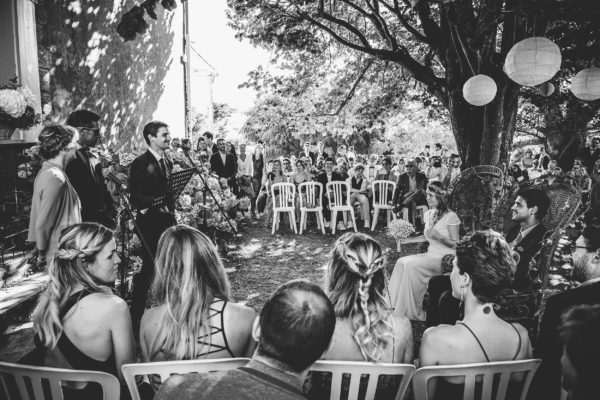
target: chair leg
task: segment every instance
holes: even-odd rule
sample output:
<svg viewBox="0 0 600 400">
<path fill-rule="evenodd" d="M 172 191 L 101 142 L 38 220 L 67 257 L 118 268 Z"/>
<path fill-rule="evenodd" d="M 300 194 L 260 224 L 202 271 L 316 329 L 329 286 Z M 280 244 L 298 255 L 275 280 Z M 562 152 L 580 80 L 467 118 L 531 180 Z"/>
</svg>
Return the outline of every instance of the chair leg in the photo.
<svg viewBox="0 0 600 400">
<path fill-rule="evenodd" d="M 358 232 L 357 227 L 354 211 L 352 208 L 350 211 L 350 215 L 352 219 L 353 225 L 353 227 L 356 234 Z"/>
<path fill-rule="evenodd" d="M 304 221 L 306 217 L 306 212 L 305 210 L 301 210 L 300 217 L 300 223 L 299 230 L 299 234 L 302 235 L 304 226 Z"/>
<path fill-rule="evenodd" d="M 392 214 L 391 210 L 387 209 L 389 210 L 386 210 L 387 223 L 388 228 L 391 221 L 391 214 Z"/>
<path fill-rule="evenodd" d="M 274 235 L 276 228 L 277 223 L 276 222 L 278 217 L 278 213 L 276 210 L 273 214 L 272 229 L 272 235 Z"/>
<path fill-rule="evenodd" d="M 379 214 L 380 209 L 377 206 L 374 210 L 373 220 L 372 222 L 371 231 L 374 231 L 376 226 Z"/>
<path fill-rule="evenodd" d="M 295 234 L 298 234 L 296 221 L 293 210 L 288 212 L 290 220 L 290 224 L 293 228 Z"/>
<path fill-rule="evenodd" d="M 403 213 L 403 219 L 408 222 L 409 218 L 409 213 L 407 208 L 404 208 L 402 209 Z"/>
<path fill-rule="evenodd" d="M 316 218 L 317 216 L 317 223 L 321 230 L 322 230 L 322 234 L 325 234 L 324 219 L 321 209 L 317 213 Z"/>
<path fill-rule="evenodd" d="M 338 211 L 336 210 L 334 211 L 332 211 L 331 218 L 331 224 L 332 234 L 335 234 L 336 229 L 337 217 Z"/>
<path fill-rule="evenodd" d="M 343 219 L 344 223 L 344 224 L 347 228 L 348 221 L 348 217 L 347 219 L 348 216 L 346 211 L 343 211 L 342 214 Z"/>
</svg>

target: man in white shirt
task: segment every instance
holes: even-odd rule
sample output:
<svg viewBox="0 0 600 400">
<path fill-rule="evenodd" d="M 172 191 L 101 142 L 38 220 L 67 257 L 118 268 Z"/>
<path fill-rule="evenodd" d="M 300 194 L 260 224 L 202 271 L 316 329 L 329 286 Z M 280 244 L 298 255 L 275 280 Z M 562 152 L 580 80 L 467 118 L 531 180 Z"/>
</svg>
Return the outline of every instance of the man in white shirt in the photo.
<svg viewBox="0 0 600 400">
<path fill-rule="evenodd" d="M 254 191 L 253 186 L 252 179 L 254 172 L 254 164 L 252 158 L 246 154 L 246 143 L 239 144 L 239 153 L 237 163 L 237 171 L 236 176 L 238 181 L 239 193 L 239 197 L 247 197 L 251 199 L 254 197 Z"/>
</svg>

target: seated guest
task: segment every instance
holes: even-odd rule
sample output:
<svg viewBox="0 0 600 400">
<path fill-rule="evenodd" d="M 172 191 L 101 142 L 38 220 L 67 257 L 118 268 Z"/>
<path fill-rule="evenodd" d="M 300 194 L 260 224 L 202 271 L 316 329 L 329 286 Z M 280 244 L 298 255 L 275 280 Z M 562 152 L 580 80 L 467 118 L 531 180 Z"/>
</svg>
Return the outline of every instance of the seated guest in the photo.
<svg viewBox="0 0 600 400">
<path fill-rule="evenodd" d="M 127 303 L 110 290 L 117 277 L 117 268 L 120 261 L 112 231 L 97 223 L 81 223 L 65 228 L 60 238 L 57 251 L 48 269 L 49 280 L 48 287 L 40 299 L 32 317 L 36 346 L 42 354 L 43 365 L 50 367 L 98 371 L 115 375 L 123 383 L 121 365 L 136 362 L 131 319 Z M 102 398 L 100 387 L 71 383 L 64 390 L 66 399 L 90 399 Z"/>
<path fill-rule="evenodd" d="M 324 152 L 324 145 L 323 141 L 319 141 L 317 144 L 317 151 L 315 154 L 315 159 L 313 159 L 313 163 L 316 164 L 318 159 L 322 157 L 323 161 L 329 157 L 328 153 Z"/>
<path fill-rule="evenodd" d="M 265 399 L 296 400 L 305 399 L 302 388 L 310 366 L 319 359 L 329 346 L 336 322 L 334 310 L 331 303 L 324 293 L 317 285 L 296 279 L 279 287 L 263 307 L 259 320 L 255 320 L 252 333 L 258 342 L 258 346 L 250 362 L 244 367 L 230 370 L 201 374 L 174 375 L 163 384 L 154 400 L 200 400 L 204 399 L 219 400 L 261 400 Z"/>
<path fill-rule="evenodd" d="M 317 182 L 321 183 L 323 187 L 322 199 L 323 209 L 323 214 L 325 221 L 325 227 L 329 227 L 329 223 L 331 216 L 331 212 L 329 208 L 329 202 L 326 190 L 326 184 L 333 181 L 343 181 L 342 177 L 334 170 L 334 161 L 332 158 L 328 158 L 325 163 L 324 172 L 318 175 Z M 338 228 L 343 230 L 346 228 L 341 221 Z"/>
<path fill-rule="evenodd" d="M 387 180 L 392 182 L 396 182 L 396 178 L 393 174 L 392 169 L 392 162 L 391 158 L 384 158 L 381 163 L 382 168 L 379 170 L 376 176 L 375 180 Z"/>
<path fill-rule="evenodd" d="M 291 160 L 288 158 L 282 158 L 282 172 L 287 178 L 287 176 L 291 176 L 294 172 L 294 171 Z"/>
<path fill-rule="evenodd" d="M 274 200 L 272 196 L 271 188 L 274 184 L 279 183 L 287 182 L 287 179 L 282 170 L 282 165 L 280 159 L 274 159 L 272 165 L 272 171 L 266 174 L 265 186 L 267 195 L 267 201 L 265 209 L 265 221 L 268 225 L 273 213 L 273 204 Z M 279 196 L 277 192 L 275 192 L 275 196 Z"/>
<path fill-rule="evenodd" d="M 568 400 L 587 400 L 598 399 L 600 369 L 598 361 L 600 357 L 600 344 L 598 340 L 600 336 L 600 305 L 582 305 L 571 308 L 563 315 L 562 324 L 559 329 L 560 334 L 563 344 L 563 355 L 561 360 L 562 368 L 562 387 L 568 394 Z"/>
<path fill-rule="evenodd" d="M 490 230 L 476 232 L 457 243 L 451 276 L 452 295 L 464 303 L 465 314 L 463 319 L 454 325 L 443 325 L 426 330 L 423 336 L 419 357 L 420 367 L 440 365 L 439 366 L 530 359 L 532 350 L 527 330 L 519 324 L 507 323 L 495 314 L 493 304 L 500 291 L 509 286 L 515 272 L 516 260 L 507 242 L 496 232 Z M 437 380 L 435 399 L 463 399 L 462 381 L 449 380 Z M 511 389 L 520 389 L 519 385 L 510 385 L 506 399 L 517 399 Z"/>
<path fill-rule="evenodd" d="M 511 168 L 511 170 L 509 174 L 515 183 L 520 184 L 525 182 L 529 180 L 529 176 L 527 172 L 527 170 L 522 170 L 518 164 L 513 164 Z"/>
<path fill-rule="evenodd" d="M 409 215 L 413 215 L 415 211 L 416 206 L 421 205 L 425 205 L 427 201 L 426 199 L 425 192 L 428 180 L 425 174 L 419 171 L 417 166 L 414 160 L 409 160 L 406 165 L 408 171 L 398 177 L 395 191 L 393 195 L 393 203 L 396 207 L 396 211 L 398 212 L 405 207 L 409 209 Z"/>
<path fill-rule="evenodd" d="M 299 153 L 299 158 L 304 157 L 309 157 L 312 161 L 316 161 L 316 154 L 310 150 L 310 144 L 309 142 L 305 142 L 303 146 L 303 151 Z"/>
<path fill-rule="evenodd" d="M 160 238 L 155 261 L 156 271 L 153 286 L 153 297 L 158 305 L 147 310 L 143 316 L 140 329 L 140 341 L 142 357 L 145 362 L 156 361 L 206 359 L 251 356 L 256 346 L 251 333 L 255 313 L 252 309 L 229 301 L 230 295 L 229 282 L 217 250 L 208 237 L 194 228 L 184 225 L 177 225 L 166 230 Z"/>
<path fill-rule="evenodd" d="M 457 154 L 451 154 L 449 161 L 449 166 L 445 170 L 440 177 L 441 182 L 443 183 L 445 188 L 448 189 L 451 183 L 461 173 L 461 164 L 462 162 L 460 156 Z"/>
<path fill-rule="evenodd" d="M 261 177 L 261 184 L 260 189 L 255 202 L 256 211 L 259 215 L 265 211 L 266 204 L 268 197 L 268 193 L 266 184 L 268 175 L 272 170 L 273 160 L 268 160 L 265 167 L 265 173 L 263 177 Z"/>
<path fill-rule="evenodd" d="M 585 226 L 581 236 L 577 239 L 575 249 L 572 255 L 572 259 L 577 271 L 586 271 L 582 277 L 583 284 L 578 287 L 549 297 L 545 305 L 540 327 L 540 332 L 534 356 L 543 360 L 535 376 L 527 399 L 535 400 L 539 399 L 556 400 L 560 399 L 560 379 L 562 347 L 559 335 L 559 327 L 561 323 L 561 315 L 569 308 L 576 305 L 589 304 L 600 304 L 600 250 L 600 226 L 596 225 Z"/>
<path fill-rule="evenodd" d="M 422 305 L 428 282 L 431 277 L 440 274 L 442 258 L 448 254 L 454 254 L 454 248 L 459 238 L 460 221 L 457 215 L 448 207 L 446 194 L 440 182 L 431 182 L 427 188 L 427 201 L 430 208 L 424 215 L 425 225 L 424 235 L 429 243 L 428 252 L 400 258 L 395 266 L 390 279 L 390 296 L 395 312 L 405 316 L 412 320 L 425 321 L 425 315 Z"/>
<path fill-rule="evenodd" d="M 350 192 L 350 204 L 352 205 L 358 202 L 361 206 L 361 217 L 364 222 L 364 228 L 370 228 L 370 212 L 369 201 L 367 196 L 369 187 L 367 179 L 363 176 L 364 166 L 360 164 L 355 166 L 355 176 L 346 179 Z"/>
<path fill-rule="evenodd" d="M 511 228 L 506 236 L 506 240 L 519 257 L 514 280 L 511 287 L 520 290 L 530 287 L 531 283 L 529 275 L 529 264 L 534 255 L 540 250 L 546 229 L 542 222 L 550 206 L 550 200 L 544 191 L 537 189 L 525 189 L 516 199 L 511 209 L 512 213 L 512 221 L 516 222 L 515 226 Z M 452 324 L 458 319 L 459 311 L 458 301 L 450 293 L 450 281 L 447 275 L 434 277 L 429 281 L 428 290 L 430 302 L 427 318 L 427 326 L 434 326 L 440 323 Z"/>
<path fill-rule="evenodd" d="M 532 166 L 526 170 L 530 180 L 536 179 L 542 176 L 542 172 L 539 168 L 539 161 L 535 159 L 533 160 L 532 161 Z"/>
<path fill-rule="evenodd" d="M 532 167 L 533 163 L 533 153 L 531 149 L 527 149 L 524 156 L 521 160 L 521 166 L 520 166 L 522 170 L 527 170 Z"/>
<path fill-rule="evenodd" d="M 330 360 L 363 361 L 393 363 L 412 363 L 413 348 L 412 331 L 410 320 L 393 312 L 386 295 L 386 281 L 384 273 L 384 254 L 379 243 L 369 236 L 361 233 L 346 233 L 336 241 L 328 264 L 325 282 L 328 295 L 333 304 L 337 320 L 331 345 L 322 358 Z"/>
<path fill-rule="evenodd" d="M 429 182 L 435 181 L 439 181 L 441 182 L 443 178 L 447 175 L 448 169 L 444 166 L 442 164 L 441 156 L 433 156 L 428 167 L 426 171 L 426 176 Z"/>
<path fill-rule="evenodd" d="M 305 168 L 305 163 L 301 160 L 299 158 L 296 162 L 296 171 L 291 177 L 291 181 L 296 187 L 296 193 L 297 197 L 295 203 L 297 217 L 301 216 L 300 215 L 300 204 L 299 197 L 302 196 L 305 203 L 306 201 L 306 192 L 305 190 L 301 193 L 299 189 L 299 184 L 312 181 L 312 175 L 309 170 Z M 307 157 L 309 161 L 311 159 Z"/>
<path fill-rule="evenodd" d="M 336 162 L 336 171 L 341 177 L 344 181 L 348 179 L 349 178 L 348 169 L 348 164 L 345 160 L 344 158 L 338 158 Z"/>
</svg>

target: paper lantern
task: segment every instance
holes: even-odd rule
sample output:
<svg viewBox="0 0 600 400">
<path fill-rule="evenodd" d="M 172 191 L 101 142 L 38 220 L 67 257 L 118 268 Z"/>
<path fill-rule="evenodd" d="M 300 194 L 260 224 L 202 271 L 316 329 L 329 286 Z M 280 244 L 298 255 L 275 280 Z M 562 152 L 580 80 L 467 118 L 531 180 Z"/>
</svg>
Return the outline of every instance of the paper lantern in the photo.
<svg viewBox="0 0 600 400">
<path fill-rule="evenodd" d="M 472 77 L 466 81 L 463 87 L 463 96 L 468 103 L 477 106 L 482 106 L 491 102 L 494 98 L 497 91 L 497 87 L 495 81 L 487 75 L 480 74 Z"/>
<path fill-rule="evenodd" d="M 550 82 L 546 82 L 538 86 L 538 90 L 541 95 L 545 97 L 548 97 L 553 94 L 555 90 L 555 86 L 551 83 Z"/>
<path fill-rule="evenodd" d="M 508 53 L 505 60 L 505 72 L 509 78 L 520 85 L 527 86 L 535 86 L 550 80 L 557 73 L 560 68 L 562 58 L 559 47 L 549 39 L 542 37 L 531 37 L 523 40 L 515 44 Z"/>
<path fill-rule="evenodd" d="M 578 98 L 585 101 L 591 101 L 600 99 L 600 68 L 588 68 L 590 69 L 585 69 L 579 72 L 573 77 L 570 90 Z"/>
</svg>

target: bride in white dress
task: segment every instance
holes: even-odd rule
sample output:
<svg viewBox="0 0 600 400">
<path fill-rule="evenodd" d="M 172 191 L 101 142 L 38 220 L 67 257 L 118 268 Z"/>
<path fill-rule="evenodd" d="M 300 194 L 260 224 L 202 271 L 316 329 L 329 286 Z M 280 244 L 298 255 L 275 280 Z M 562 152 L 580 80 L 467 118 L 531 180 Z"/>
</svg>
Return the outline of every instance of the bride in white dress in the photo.
<svg viewBox="0 0 600 400">
<path fill-rule="evenodd" d="M 440 182 L 431 182 L 427 188 L 427 201 L 430 208 L 424 215 L 425 226 L 424 235 L 429 243 L 428 252 L 403 257 L 398 260 L 395 266 L 390 279 L 389 288 L 391 303 L 394 308 L 394 312 L 407 317 L 412 320 L 425 321 L 425 314 L 423 307 L 423 299 L 426 292 L 429 279 L 434 276 L 441 274 L 441 262 L 444 255 L 455 254 L 454 248 L 459 238 L 460 220 L 456 214 L 448 208 L 445 190 Z"/>
</svg>

